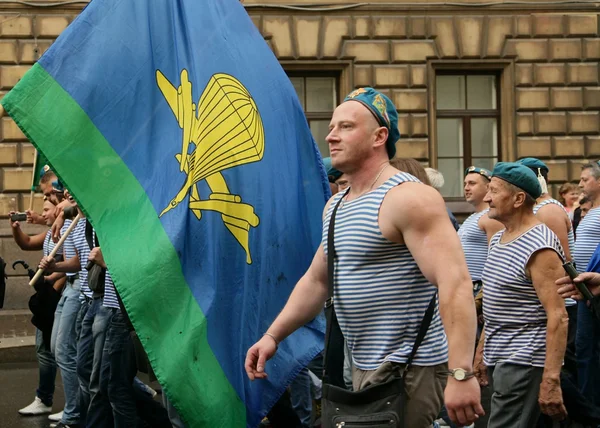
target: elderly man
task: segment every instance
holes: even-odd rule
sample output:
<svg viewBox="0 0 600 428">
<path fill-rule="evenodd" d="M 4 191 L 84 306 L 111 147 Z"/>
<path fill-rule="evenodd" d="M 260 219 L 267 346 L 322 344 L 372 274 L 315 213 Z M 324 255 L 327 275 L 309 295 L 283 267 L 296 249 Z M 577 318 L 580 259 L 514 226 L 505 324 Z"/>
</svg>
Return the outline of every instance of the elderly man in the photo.
<svg viewBox="0 0 600 428">
<path fill-rule="evenodd" d="M 287 304 L 263 337 L 248 351 L 245 367 L 250 379 L 265 378 L 265 362 L 275 354 L 278 343 L 318 314 L 328 297 L 327 233 L 333 209 L 340 202 L 334 227 L 335 258 L 334 305 L 340 328 L 353 354 L 353 389 L 361 390 L 372 384 L 379 384 L 404 373 L 407 395 L 404 407 L 405 427 L 428 428 L 441 409 L 446 381 L 445 402 L 451 418 L 462 425 L 469 425 L 482 413 L 479 386 L 471 374 L 476 320 L 470 279 L 458 238 L 448 218 L 442 197 L 435 189 L 420 183 L 417 179 L 390 166 L 389 161 L 395 154 L 395 144 L 399 137 L 396 108 L 388 98 L 371 88 L 360 88 L 350 94 L 334 112 L 327 137 L 334 167 L 348 176 L 351 187 L 331 198 L 324 211 L 323 243 L 319 248 L 309 269 L 296 286 Z M 416 340 L 419 327 L 429 303 L 437 291 L 439 295 L 439 312 L 436 306 L 429 329 L 406 373 L 406 363 Z"/>
<path fill-rule="evenodd" d="M 495 167 L 485 200 L 490 206 L 489 217 L 501 222 L 506 228 L 492 237 L 488 256 L 482 277 L 485 327 L 484 334 L 484 362 L 490 369 L 493 380 L 493 390 L 489 428 L 522 427 L 535 427 L 541 412 L 560 420 L 566 416 L 560 385 L 560 372 L 566 345 L 568 319 L 564 303 L 556 291 L 555 281 L 564 276 L 563 264 L 564 254 L 557 236 L 532 213 L 541 191 L 536 175 L 528 168 L 520 164 L 500 162 Z"/>
</svg>

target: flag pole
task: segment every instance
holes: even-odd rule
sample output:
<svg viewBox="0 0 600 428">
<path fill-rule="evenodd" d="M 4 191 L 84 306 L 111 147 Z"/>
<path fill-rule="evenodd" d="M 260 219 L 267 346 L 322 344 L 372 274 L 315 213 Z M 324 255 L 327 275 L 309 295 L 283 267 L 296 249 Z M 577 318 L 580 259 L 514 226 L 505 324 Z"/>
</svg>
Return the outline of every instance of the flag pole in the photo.
<svg viewBox="0 0 600 428">
<path fill-rule="evenodd" d="M 81 214 L 77 214 L 77 215 L 64 233 L 59 241 L 54 247 L 49 256 L 50 258 L 54 258 L 58 251 L 62 246 L 67 238 L 81 218 Z M 39 268 L 34 277 L 30 280 L 29 285 L 34 287 L 34 285 L 42 275 L 44 271 L 43 269 Z"/>
<path fill-rule="evenodd" d="M 30 193 L 29 210 L 31 211 L 33 210 L 34 196 L 35 192 L 34 190 L 36 185 L 35 180 L 37 175 L 36 172 L 38 167 L 37 163 L 38 157 L 38 152 L 35 148 L 33 166 L 32 179 L 32 183 Z"/>
</svg>

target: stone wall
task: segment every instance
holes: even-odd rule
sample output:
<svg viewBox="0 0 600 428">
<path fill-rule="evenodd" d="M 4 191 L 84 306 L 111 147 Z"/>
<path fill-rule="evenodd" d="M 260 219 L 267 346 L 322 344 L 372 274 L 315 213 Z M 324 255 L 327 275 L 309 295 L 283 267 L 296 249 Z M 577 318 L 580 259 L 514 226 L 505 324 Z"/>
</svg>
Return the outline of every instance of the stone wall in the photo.
<svg viewBox="0 0 600 428">
<path fill-rule="evenodd" d="M 557 184 L 578 178 L 580 165 L 584 160 L 600 158 L 600 97 L 599 76 L 600 44 L 598 14 L 591 9 L 540 11 L 538 7 L 529 11 L 485 8 L 471 9 L 415 8 L 402 10 L 375 5 L 335 12 L 310 12 L 251 7 L 253 2 L 247 1 L 249 14 L 285 68 L 296 70 L 338 70 L 340 74 L 340 92 L 345 93 L 358 86 L 371 85 L 388 94 L 399 108 L 402 137 L 398 144 L 400 154 L 435 164 L 434 112 L 433 105 L 435 67 L 445 63 L 465 69 L 492 62 L 511 65 L 504 69 L 511 86 L 501 88 L 506 101 L 502 113 L 503 161 L 522 156 L 538 156 L 550 162 L 552 183 Z M 0 11 L 0 97 L 11 88 L 75 17 L 79 9 L 20 8 Z M 29 192 L 34 149 L 12 120 L 3 114 L 0 121 L 0 217 L 10 210 L 23 210 L 29 206 Z M 37 194 L 34 205 L 39 209 L 41 200 Z"/>
</svg>

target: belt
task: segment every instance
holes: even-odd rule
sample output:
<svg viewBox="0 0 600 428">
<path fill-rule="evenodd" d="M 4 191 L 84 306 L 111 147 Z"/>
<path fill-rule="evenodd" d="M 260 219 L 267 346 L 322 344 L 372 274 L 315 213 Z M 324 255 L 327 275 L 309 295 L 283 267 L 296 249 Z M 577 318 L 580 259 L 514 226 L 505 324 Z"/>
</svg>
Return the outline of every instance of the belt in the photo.
<svg viewBox="0 0 600 428">
<path fill-rule="evenodd" d="M 79 278 L 79 274 L 74 274 L 76 275 L 68 276 L 67 277 L 67 282 L 70 284 L 72 284 Z"/>
</svg>

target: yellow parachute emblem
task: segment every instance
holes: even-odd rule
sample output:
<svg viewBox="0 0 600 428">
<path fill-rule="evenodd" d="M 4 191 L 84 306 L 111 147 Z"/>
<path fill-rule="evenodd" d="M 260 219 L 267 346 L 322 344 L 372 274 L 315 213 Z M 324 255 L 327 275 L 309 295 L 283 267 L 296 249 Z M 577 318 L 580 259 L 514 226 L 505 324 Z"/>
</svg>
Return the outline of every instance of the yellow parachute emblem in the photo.
<svg viewBox="0 0 600 428">
<path fill-rule="evenodd" d="M 192 85 L 189 80 L 187 70 L 183 69 L 180 76 L 181 84 L 176 88 L 163 74 L 160 70 L 156 71 L 157 84 L 175 116 L 179 126 L 183 131 L 181 153 L 175 154 L 180 170 L 188 176 L 181 189 L 159 216 L 162 216 L 177 206 L 190 194 L 188 206 L 199 221 L 202 216 L 201 211 L 206 210 L 219 212 L 225 225 L 246 252 L 246 263 L 252 263 L 249 245 L 249 228 L 258 226 L 259 218 L 254 212 L 254 206 L 242 202 L 241 197 L 230 192 L 221 171 L 234 167 L 262 160 L 264 152 L 264 130 L 262 121 L 256 105 L 248 90 L 233 76 L 221 73 L 215 74 L 210 78 L 196 106 L 192 99 Z M 199 198 L 197 183 L 204 179 L 212 192 L 205 201 Z M 190 142 L 194 144 L 192 152 L 188 154 Z"/>
</svg>

